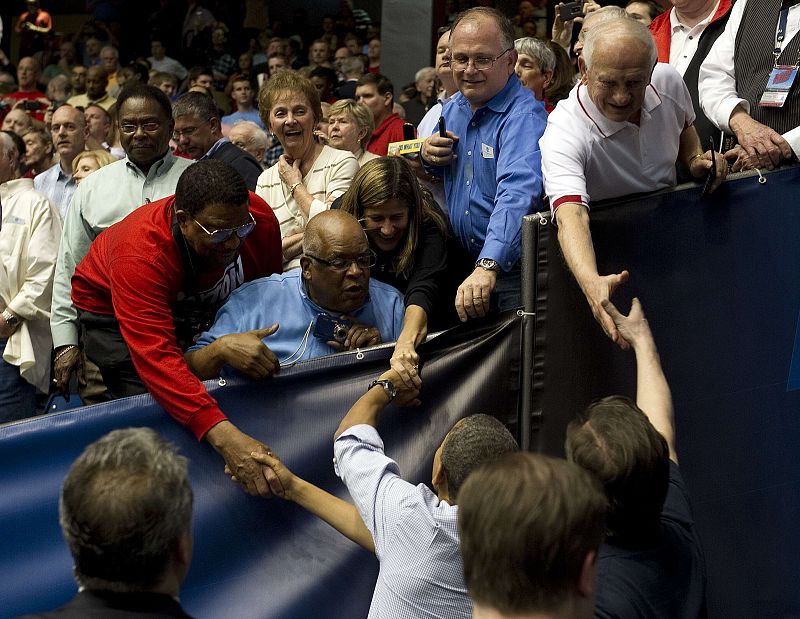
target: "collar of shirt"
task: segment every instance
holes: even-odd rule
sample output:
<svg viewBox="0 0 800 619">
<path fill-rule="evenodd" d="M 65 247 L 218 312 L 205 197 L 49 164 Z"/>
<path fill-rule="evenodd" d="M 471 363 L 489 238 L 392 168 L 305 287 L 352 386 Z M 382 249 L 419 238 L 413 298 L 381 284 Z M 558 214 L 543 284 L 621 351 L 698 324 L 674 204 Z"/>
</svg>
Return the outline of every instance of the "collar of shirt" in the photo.
<svg viewBox="0 0 800 619">
<path fill-rule="evenodd" d="M 609 119 L 600 112 L 591 99 L 585 84 L 580 83 L 576 86 L 577 90 L 576 95 L 578 103 L 584 113 L 595 125 L 604 137 L 608 137 L 634 124 L 629 121 L 620 122 Z M 640 124 L 649 120 L 652 110 L 661 105 L 661 98 L 655 88 L 652 84 L 648 84 L 641 109 Z"/>
<path fill-rule="evenodd" d="M 126 155 L 124 160 L 127 168 L 132 170 L 139 175 L 146 177 L 151 176 L 155 176 L 166 169 L 168 159 L 172 159 L 176 156 L 168 149 L 163 157 L 152 164 L 151 165 L 147 174 L 146 174 Z"/>
<path fill-rule="evenodd" d="M 504 87 L 482 107 L 477 109 L 475 113 L 482 109 L 487 108 L 491 109 L 494 113 L 505 113 L 511 106 L 517 93 L 522 86 L 516 74 L 512 74 Z M 465 106 L 470 110 L 471 116 L 471 105 L 464 95 L 459 93 L 452 98 L 463 108 Z"/>
<path fill-rule="evenodd" d="M 222 145 L 222 144 L 226 143 L 230 141 L 227 137 L 222 137 L 214 144 L 204 156 L 200 158 L 200 160 L 212 159 L 215 153 Z"/>
<path fill-rule="evenodd" d="M 311 307 L 316 313 L 323 313 L 335 318 L 337 318 L 342 314 L 339 312 L 335 312 L 322 307 L 316 304 L 307 293 L 304 279 L 301 275 L 297 277 L 299 293 L 304 303 Z M 362 306 L 355 310 L 350 312 L 351 317 L 356 317 L 360 315 L 368 305 L 370 301 L 369 289 Z"/>
<path fill-rule="evenodd" d="M 673 7 L 669 14 L 671 32 L 674 33 L 679 30 L 685 30 L 691 32 L 696 30 L 699 28 L 701 32 L 710 22 L 719 9 L 719 0 L 717 1 L 711 10 L 705 18 L 692 27 L 684 25 L 679 19 L 677 15 L 677 10 Z"/>
</svg>

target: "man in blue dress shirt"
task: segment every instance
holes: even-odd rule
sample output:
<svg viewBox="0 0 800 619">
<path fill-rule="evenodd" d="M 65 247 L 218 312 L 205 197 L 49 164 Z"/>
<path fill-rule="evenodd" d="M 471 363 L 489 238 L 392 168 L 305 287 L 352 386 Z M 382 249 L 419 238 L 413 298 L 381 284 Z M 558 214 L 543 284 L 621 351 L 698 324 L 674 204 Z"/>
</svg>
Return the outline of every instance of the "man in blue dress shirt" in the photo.
<svg viewBox="0 0 800 619">
<path fill-rule="evenodd" d="M 283 366 L 320 356 L 396 340 L 402 329 L 404 307 L 403 296 L 393 287 L 370 278 L 370 266 L 375 265 L 375 255 L 371 253 L 365 233 L 356 219 L 342 210 L 324 211 L 309 221 L 304 234 L 301 268 L 255 280 L 238 288 L 219 311 L 210 330 L 203 333 L 186 354 L 187 361 L 194 374 L 204 380 L 218 376 L 244 374 L 252 378 L 267 378 Z"/>
<path fill-rule="evenodd" d="M 519 81 L 514 72 L 517 54 L 514 48 L 514 30 L 509 20 L 494 9 L 479 7 L 464 12 L 456 19 L 450 36 L 451 64 L 458 93 L 444 106 L 442 115 L 446 122 L 447 138 L 437 133 L 427 139 L 422 150 L 423 160 L 430 173 L 443 177 L 450 219 L 456 235 L 475 263 L 473 271 L 458 288 L 455 304 L 461 321 L 487 314 L 492 291 L 498 292 L 500 310 L 520 305 L 520 274 L 519 265 L 522 217 L 541 208 L 542 180 L 539 141 L 547 122 L 546 110 Z"/>
</svg>

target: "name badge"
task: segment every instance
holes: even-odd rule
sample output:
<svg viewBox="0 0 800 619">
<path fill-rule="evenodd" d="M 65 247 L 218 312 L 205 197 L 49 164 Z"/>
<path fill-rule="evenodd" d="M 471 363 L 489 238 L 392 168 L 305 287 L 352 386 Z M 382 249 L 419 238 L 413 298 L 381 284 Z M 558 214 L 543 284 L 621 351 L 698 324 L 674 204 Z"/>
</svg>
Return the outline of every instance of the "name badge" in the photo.
<svg viewBox="0 0 800 619">
<path fill-rule="evenodd" d="M 488 159 L 494 159 L 494 152 L 492 147 L 482 143 L 481 148 L 482 157 Z"/>
<path fill-rule="evenodd" d="M 779 65 L 773 68 L 769 77 L 766 88 L 759 102 L 759 106 L 764 107 L 783 107 L 787 99 L 793 84 L 797 76 L 798 70 L 797 66 Z"/>
</svg>

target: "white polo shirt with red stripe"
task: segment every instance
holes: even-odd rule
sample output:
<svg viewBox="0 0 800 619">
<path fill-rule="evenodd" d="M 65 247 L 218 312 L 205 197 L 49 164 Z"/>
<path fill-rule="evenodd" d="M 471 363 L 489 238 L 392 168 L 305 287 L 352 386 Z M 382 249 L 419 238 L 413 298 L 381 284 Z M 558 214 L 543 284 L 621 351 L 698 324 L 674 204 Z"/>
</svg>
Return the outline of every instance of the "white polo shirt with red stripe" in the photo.
<svg viewBox="0 0 800 619">
<path fill-rule="evenodd" d="M 694 122 L 695 116 L 689 92 L 680 74 L 667 63 L 657 63 L 643 101 L 639 124 L 613 121 L 601 114 L 590 98 L 586 84 L 576 84 L 567 100 L 562 100 L 550 114 L 545 132 L 540 141 L 545 192 L 554 216 L 557 208 L 565 202 L 582 203 L 588 207 L 590 202 L 661 189 L 676 185 L 676 163 L 682 131 Z"/>
</svg>

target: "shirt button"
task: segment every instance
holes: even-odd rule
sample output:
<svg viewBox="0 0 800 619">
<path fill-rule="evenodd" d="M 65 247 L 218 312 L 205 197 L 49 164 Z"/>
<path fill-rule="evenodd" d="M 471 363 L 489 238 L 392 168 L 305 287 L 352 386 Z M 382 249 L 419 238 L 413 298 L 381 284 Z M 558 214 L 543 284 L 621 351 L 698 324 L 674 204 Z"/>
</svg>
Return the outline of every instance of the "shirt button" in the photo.
<svg viewBox="0 0 800 619">
<path fill-rule="evenodd" d="M 471 122 L 471 126 L 474 126 L 472 127 L 476 126 L 476 123 L 475 122 Z"/>
<path fill-rule="evenodd" d="M 471 151 L 468 151 L 467 154 L 469 156 L 471 156 Z"/>
<path fill-rule="evenodd" d="M 466 185 L 468 186 L 470 185 L 470 181 L 466 181 Z"/>
<path fill-rule="evenodd" d="M 689 41 L 690 40 L 693 40 L 693 36 L 688 36 Z"/>
<path fill-rule="evenodd" d="M 465 215 L 469 215 L 469 211 L 467 209 L 465 212 Z"/>
</svg>

